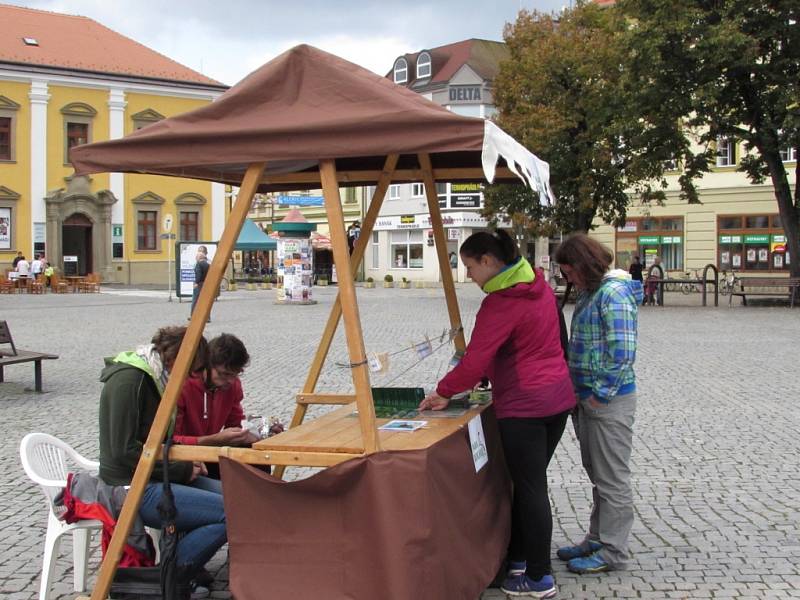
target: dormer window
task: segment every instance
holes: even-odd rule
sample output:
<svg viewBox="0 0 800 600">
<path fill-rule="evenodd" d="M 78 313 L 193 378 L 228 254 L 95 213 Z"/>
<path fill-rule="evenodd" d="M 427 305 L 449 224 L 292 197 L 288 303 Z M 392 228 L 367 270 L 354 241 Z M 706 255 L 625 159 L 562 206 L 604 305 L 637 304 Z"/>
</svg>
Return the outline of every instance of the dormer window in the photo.
<svg viewBox="0 0 800 600">
<path fill-rule="evenodd" d="M 28 46 L 39 46 L 38 40 L 36 38 L 30 37 L 23 37 L 23 42 Z"/>
<path fill-rule="evenodd" d="M 422 79 L 427 78 L 431 76 L 432 69 L 431 56 L 428 52 L 422 52 L 418 57 L 416 67 L 416 79 Z"/>
<path fill-rule="evenodd" d="M 394 71 L 394 83 L 399 84 L 408 82 L 408 64 L 405 58 L 400 58 L 395 62 Z"/>
</svg>

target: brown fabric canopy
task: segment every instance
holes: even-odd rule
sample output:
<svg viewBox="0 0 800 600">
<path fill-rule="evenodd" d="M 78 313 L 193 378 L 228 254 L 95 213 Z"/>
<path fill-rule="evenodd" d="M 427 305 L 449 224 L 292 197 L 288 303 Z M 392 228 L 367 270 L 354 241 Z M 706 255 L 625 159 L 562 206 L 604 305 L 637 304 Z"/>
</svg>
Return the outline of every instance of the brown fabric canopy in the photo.
<svg viewBox="0 0 800 600">
<path fill-rule="evenodd" d="M 238 185 L 249 163 L 267 162 L 267 171 L 259 191 L 287 189 L 287 185 L 269 185 L 270 175 L 316 170 L 319 159 L 337 159 L 337 171 L 380 170 L 388 153 L 402 155 L 398 169 L 417 168 L 416 154 L 430 153 L 434 169 L 448 167 L 480 167 L 485 127 L 484 119 L 459 116 L 396 84 L 363 68 L 310 46 L 301 44 L 259 68 L 212 103 L 194 111 L 163 120 L 120 139 L 72 148 L 70 158 L 78 174 L 105 172 L 137 172 L 203 179 Z M 318 181 L 289 187 L 319 188 Z M 360 185 L 370 181 L 346 181 L 341 185 Z"/>
</svg>

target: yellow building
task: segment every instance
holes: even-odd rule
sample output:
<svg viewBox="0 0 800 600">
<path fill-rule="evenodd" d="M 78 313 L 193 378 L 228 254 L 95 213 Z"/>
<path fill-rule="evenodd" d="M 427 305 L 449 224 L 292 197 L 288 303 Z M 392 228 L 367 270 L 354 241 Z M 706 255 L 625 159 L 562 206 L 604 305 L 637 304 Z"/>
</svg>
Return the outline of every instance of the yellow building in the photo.
<svg viewBox="0 0 800 600">
<path fill-rule="evenodd" d="M 658 255 L 667 271 L 693 274 L 708 264 L 714 264 L 721 270 L 749 273 L 788 274 L 790 261 L 798 259 L 788 252 L 784 231 L 781 226 L 774 189 L 768 179 L 762 184 L 752 184 L 745 174 L 736 170 L 745 149 L 734 140 L 721 140 L 718 145 L 716 165 L 697 182 L 701 204 L 692 204 L 680 199 L 676 174 L 669 176 L 668 197 L 663 206 L 641 206 L 634 203 L 629 207 L 625 226 L 617 228 L 595 221 L 598 226 L 591 234 L 615 251 L 617 267 L 628 268 L 632 256 L 639 255 L 643 263 L 648 267 Z M 792 190 L 795 186 L 796 158 L 794 149 L 788 147 L 782 154 Z"/>
<path fill-rule="evenodd" d="M 169 239 L 163 239 L 165 221 L 173 221 L 171 232 L 184 241 L 218 239 L 224 225 L 225 202 L 223 185 L 190 180 L 143 175 L 101 174 L 87 178 L 75 176 L 67 157 L 71 146 L 117 138 L 161 119 L 201 107 L 222 94 L 227 87 L 117 33 L 88 18 L 0 5 L 3 34 L 0 38 L 0 270 L 9 268 L 17 250 L 29 257 L 44 253 L 51 264 L 61 270 L 100 273 L 105 281 L 129 283 L 166 283 Z"/>
</svg>

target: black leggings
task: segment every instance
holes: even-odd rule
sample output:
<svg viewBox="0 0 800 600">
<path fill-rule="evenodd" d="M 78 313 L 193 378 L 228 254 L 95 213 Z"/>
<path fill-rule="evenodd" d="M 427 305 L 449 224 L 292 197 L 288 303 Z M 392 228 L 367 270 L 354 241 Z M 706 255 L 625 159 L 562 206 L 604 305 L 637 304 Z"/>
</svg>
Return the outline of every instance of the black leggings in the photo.
<svg viewBox="0 0 800 600">
<path fill-rule="evenodd" d="M 498 421 L 506 462 L 514 485 L 509 559 L 513 561 L 527 561 L 527 576 L 537 580 L 551 572 L 550 550 L 552 535 L 552 516 L 548 492 L 547 467 L 562 435 L 570 410 L 556 415 L 540 418 L 505 418 Z"/>
</svg>

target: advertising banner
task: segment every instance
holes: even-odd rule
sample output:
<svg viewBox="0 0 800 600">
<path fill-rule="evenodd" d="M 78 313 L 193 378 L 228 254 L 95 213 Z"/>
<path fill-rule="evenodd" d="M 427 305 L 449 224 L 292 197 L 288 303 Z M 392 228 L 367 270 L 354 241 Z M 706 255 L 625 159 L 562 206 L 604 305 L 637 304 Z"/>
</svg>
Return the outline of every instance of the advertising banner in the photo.
<svg viewBox="0 0 800 600">
<path fill-rule="evenodd" d="M 312 301 L 313 269 L 313 253 L 310 238 L 298 238 L 280 237 L 277 242 L 278 278 L 277 301 L 285 303 L 307 303 Z"/>
<path fill-rule="evenodd" d="M 11 208 L 0 208 L 0 249 L 11 249 L 11 228 L 12 224 L 11 217 Z"/>
<path fill-rule="evenodd" d="M 213 260 L 217 249 L 217 242 L 178 242 L 176 245 L 176 294 L 179 298 L 186 297 L 191 298 L 193 293 L 194 275 L 194 269 L 196 262 L 196 255 L 200 246 L 205 247 L 208 261 L 210 264 Z"/>
</svg>

